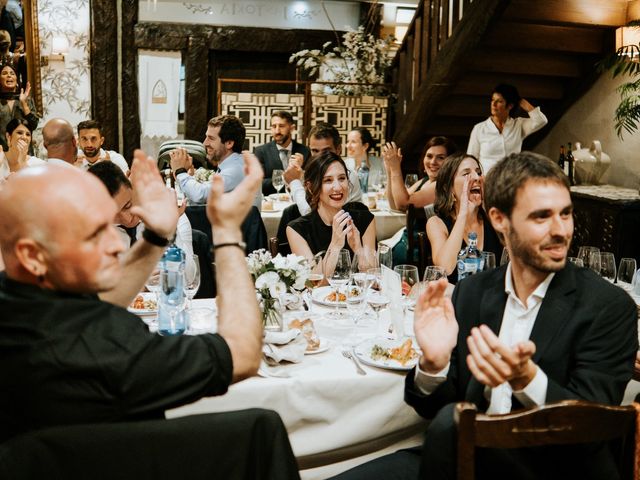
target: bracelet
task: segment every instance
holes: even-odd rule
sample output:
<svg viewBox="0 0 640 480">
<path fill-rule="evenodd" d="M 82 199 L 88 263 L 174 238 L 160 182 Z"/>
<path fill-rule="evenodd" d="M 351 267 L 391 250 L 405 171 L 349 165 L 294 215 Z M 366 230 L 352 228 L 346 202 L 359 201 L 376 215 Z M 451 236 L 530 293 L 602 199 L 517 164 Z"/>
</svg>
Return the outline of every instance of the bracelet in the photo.
<svg viewBox="0 0 640 480">
<path fill-rule="evenodd" d="M 155 232 L 147 228 L 145 228 L 142 233 L 142 238 L 149 243 L 155 246 L 161 247 L 165 247 L 170 244 L 170 240 L 159 235 Z"/>
<path fill-rule="evenodd" d="M 212 247 L 214 251 L 220 248 L 232 246 L 237 247 L 244 251 L 246 250 L 246 244 L 243 240 L 239 242 L 228 242 L 217 244 Z"/>
<path fill-rule="evenodd" d="M 174 172 L 174 176 L 176 177 L 182 173 L 188 173 L 188 172 L 186 168 L 179 168 Z"/>
</svg>

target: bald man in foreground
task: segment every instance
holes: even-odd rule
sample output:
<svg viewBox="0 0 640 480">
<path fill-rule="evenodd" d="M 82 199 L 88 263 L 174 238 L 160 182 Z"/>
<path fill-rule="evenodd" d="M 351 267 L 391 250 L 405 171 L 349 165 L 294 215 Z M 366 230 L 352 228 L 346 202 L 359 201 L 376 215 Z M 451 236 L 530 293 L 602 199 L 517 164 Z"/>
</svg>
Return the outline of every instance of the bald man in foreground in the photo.
<svg viewBox="0 0 640 480">
<path fill-rule="evenodd" d="M 246 266 L 240 227 L 262 182 L 262 170 L 257 159 L 245 152 L 245 177 L 236 189 L 223 195 L 222 178 L 214 177 L 206 211 L 212 225 L 218 277 L 225 280 L 218 285 L 218 333 L 197 336 L 163 337 L 150 333 L 143 321 L 124 309 L 143 285 L 175 231 L 178 215 L 174 194 L 164 187 L 154 160 L 137 151 L 130 178 L 137 196 L 131 211 L 142 218 L 147 229 L 142 238 L 120 261 L 118 256 L 125 249 L 113 224 L 117 206 L 98 179 L 80 170 L 55 166 L 35 167 L 16 173 L 0 188 L 0 245 L 6 268 L 0 279 L 0 443 L 25 431 L 56 425 L 162 418 L 165 410 L 208 396 L 224 394 L 230 384 L 255 374 L 259 365 L 262 329 L 254 288 Z M 92 204 L 90 212 L 83 207 Z"/>
<path fill-rule="evenodd" d="M 43 144 L 47 151 L 47 156 L 49 164 L 66 166 L 67 164 L 71 165 L 75 165 L 77 161 L 77 143 L 72 125 L 67 120 L 60 118 L 53 118 L 46 123 L 42 130 L 43 140 Z"/>
</svg>

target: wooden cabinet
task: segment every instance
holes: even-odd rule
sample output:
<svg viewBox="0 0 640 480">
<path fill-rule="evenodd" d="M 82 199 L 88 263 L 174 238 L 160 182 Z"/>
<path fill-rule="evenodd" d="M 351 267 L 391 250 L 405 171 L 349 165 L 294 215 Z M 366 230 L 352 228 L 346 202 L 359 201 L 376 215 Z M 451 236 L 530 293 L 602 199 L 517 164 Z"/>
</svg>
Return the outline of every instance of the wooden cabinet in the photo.
<svg viewBox="0 0 640 480">
<path fill-rule="evenodd" d="M 575 221 L 574 236 L 570 253 L 575 256 L 579 247 L 585 245 L 598 247 L 602 251 L 614 252 L 617 265 L 622 257 L 635 258 L 640 265 L 640 196 L 637 190 L 607 185 L 592 186 L 582 185 L 571 187 L 571 194 L 574 206 L 574 217 Z"/>
</svg>

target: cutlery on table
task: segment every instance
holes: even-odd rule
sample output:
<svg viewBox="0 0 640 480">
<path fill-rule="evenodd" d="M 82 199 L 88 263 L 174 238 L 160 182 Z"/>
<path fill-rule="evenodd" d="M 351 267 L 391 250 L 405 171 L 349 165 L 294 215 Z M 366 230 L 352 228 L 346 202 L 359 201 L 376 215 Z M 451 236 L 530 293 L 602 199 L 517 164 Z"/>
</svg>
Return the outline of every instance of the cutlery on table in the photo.
<svg viewBox="0 0 640 480">
<path fill-rule="evenodd" d="M 356 367 L 357 371 L 358 374 L 365 375 L 368 373 L 363 369 L 358 361 L 352 354 L 349 350 L 343 350 L 342 352 L 343 356 L 353 361 Z"/>
</svg>

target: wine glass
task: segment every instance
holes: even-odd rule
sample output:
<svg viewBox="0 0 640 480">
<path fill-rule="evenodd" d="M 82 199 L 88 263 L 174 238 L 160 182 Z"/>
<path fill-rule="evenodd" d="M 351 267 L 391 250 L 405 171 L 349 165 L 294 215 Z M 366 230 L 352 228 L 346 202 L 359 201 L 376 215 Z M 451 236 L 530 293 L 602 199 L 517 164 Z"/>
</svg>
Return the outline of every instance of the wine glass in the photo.
<svg viewBox="0 0 640 480">
<path fill-rule="evenodd" d="M 600 266 L 600 275 L 607 280 L 612 283 L 616 280 L 616 267 L 614 254 L 610 252 L 602 252 L 599 254 Z"/>
<path fill-rule="evenodd" d="M 636 263 L 635 259 L 631 258 L 622 258 L 618 269 L 617 278 L 617 284 L 622 288 L 627 291 L 631 291 L 633 288 L 634 279 L 636 271 Z"/>
<path fill-rule="evenodd" d="M 340 288 L 348 283 L 351 275 L 351 260 L 349 250 L 345 249 L 341 249 L 335 257 L 328 252 L 325 256 L 324 264 L 325 276 L 328 282 L 334 290 L 335 304 L 335 308 L 333 312 L 328 315 L 334 318 L 341 318 L 342 314 L 339 310 L 340 292 Z"/>
<path fill-rule="evenodd" d="M 356 338 L 356 331 L 358 326 L 358 322 L 362 316 L 367 303 L 366 302 L 368 287 L 367 274 L 364 272 L 357 272 L 352 275 L 346 290 L 346 298 L 347 310 L 350 316 L 353 320 L 354 326 L 353 333 L 351 336 L 351 344 L 355 344 Z"/>
<path fill-rule="evenodd" d="M 483 266 L 483 270 L 487 270 L 494 269 L 496 266 L 496 258 L 494 252 L 484 251 L 480 254 L 482 255 Z"/>
<path fill-rule="evenodd" d="M 285 184 L 283 174 L 283 170 L 279 169 L 277 169 L 272 171 L 272 184 L 278 193 L 278 195 L 280 191 L 284 186 Z"/>
<path fill-rule="evenodd" d="M 381 323 L 380 312 L 382 310 L 388 306 L 390 302 L 389 298 L 381 292 L 372 291 L 367 294 L 367 304 L 372 308 L 376 315 L 376 320 L 377 330 L 381 333 L 384 329 Z"/>
<path fill-rule="evenodd" d="M 574 264 L 578 267 L 584 267 L 584 263 L 582 259 L 577 257 L 567 257 L 567 261 L 568 261 Z"/>
<path fill-rule="evenodd" d="M 414 184 L 418 182 L 419 179 L 417 174 L 407 174 L 405 177 L 405 185 L 407 189 L 410 189 Z"/>
<path fill-rule="evenodd" d="M 435 281 L 441 278 L 447 278 L 446 272 L 444 268 L 439 266 L 428 266 L 425 270 L 423 280 L 425 282 Z"/>
<path fill-rule="evenodd" d="M 383 265 L 391 269 L 393 265 L 392 253 L 392 249 L 387 245 L 383 244 L 379 244 L 378 249 L 378 265 L 382 266 Z"/>
<path fill-rule="evenodd" d="M 192 262 L 186 262 L 184 274 L 184 288 L 187 299 L 187 304 L 186 309 L 191 310 L 193 298 L 197 292 L 200 286 L 201 278 L 200 272 L 199 259 L 197 255 L 192 255 Z"/>
<path fill-rule="evenodd" d="M 589 265 L 589 261 L 590 255 L 594 252 L 599 252 L 599 249 L 597 247 L 587 246 L 582 246 L 580 247 L 579 248 L 577 258 L 581 259 L 583 261 L 583 265 L 588 267 Z"/>
<path fill-rule="evenodd" d="M 324 282 L 323 261 L 326 251 L 320 251 L 309 261 L 310 272 L 305 283 L 305 299 L 309 312 L 312 312 L 313 298 L 313 291 L 319 287 Z"/>
</svg>

